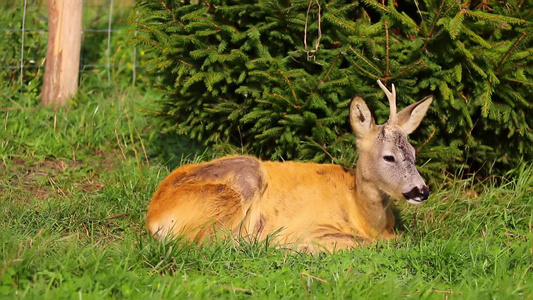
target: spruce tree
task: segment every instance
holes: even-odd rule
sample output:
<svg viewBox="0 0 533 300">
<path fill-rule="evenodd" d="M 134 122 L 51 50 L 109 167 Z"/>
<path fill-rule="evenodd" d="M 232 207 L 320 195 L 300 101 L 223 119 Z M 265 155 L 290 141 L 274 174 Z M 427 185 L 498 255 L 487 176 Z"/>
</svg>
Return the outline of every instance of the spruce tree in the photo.
<svg viewBox="0 0 533 300">
<path fill-rule="evenodd" d="M 151 75 L 167 94 L 160 110 L 165 130 L 171 130 L 211 145 L 238 147 L 249 153 L 268 159 L 292 159 L 334 162 L 349 165 L 354 161 L 354 138 L 350 131 L 347 119 L 350 100 L 356 94 L 363 95 L 373 110 L 379 123 L 385 122 L 388 115 L 388 104 L 376 83 L 378 78 L 388 85 L 394 83 L 398 89 L 398 107 L 404 107 L 430 94 L 436 99 L 422 125 L 412 139 L 427 175 L 438 175 L 466 164 L 474 171 L 493 162 L 503 171 L 522 159 L 532 160 L 533 134 L 531 130 L 533 109 L 530 98 L 532 88 L 531 3 L 527 1 L 468 1 L 440 0 L 410 1 L 346 1 L 288 0 L 282 1 L 206 0 L 193 4 L 183 1 L 145 1 L 138 3 L 137 12 L 129 21 L 145 34 L 137 37 L 134 42 L 153 52 Z"/>
</svg>

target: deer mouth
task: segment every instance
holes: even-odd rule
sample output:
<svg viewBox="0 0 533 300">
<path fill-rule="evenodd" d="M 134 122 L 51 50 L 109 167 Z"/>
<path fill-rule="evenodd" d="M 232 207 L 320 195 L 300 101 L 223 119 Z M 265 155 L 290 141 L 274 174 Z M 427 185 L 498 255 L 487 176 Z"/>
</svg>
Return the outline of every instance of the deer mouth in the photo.
<svg viewBox="0 0 533 300">
<path fill-rule="evenodd" d="M 406 199 L 408 203 L 416 205 L 422 204 L 422 203 L 426 201 L 420 197 L 415 197 L 417 198 Z"/>
<path fill-rule="evenodd" d="M 411 204 L 413 204 L 417 205 L 422 203 L 426 200 L 427 200 L 430 193 L 429 189 L 425 186 L 421 189 L 417 188 L 419 187 L 415 187 L 407 193 L 403 193 L 403 195 L 407 201 Z"/>
</svg>

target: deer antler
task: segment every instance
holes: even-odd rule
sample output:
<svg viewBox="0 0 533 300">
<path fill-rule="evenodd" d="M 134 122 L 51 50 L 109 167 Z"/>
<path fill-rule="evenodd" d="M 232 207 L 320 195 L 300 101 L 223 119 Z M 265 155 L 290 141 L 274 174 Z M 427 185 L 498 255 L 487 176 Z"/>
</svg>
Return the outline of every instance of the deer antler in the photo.
<svg viewBox="0 0 533 300">
<path fill-rule="evenodd" d="M 385 93 L 389 101 L 390 110 L 390 114 L 389 119 L 390 124 L 394 124 L 396 121 L 396 110 L 397 112 L 396 104 L 396 92 L 394 84 L 392 84 L 392 92 L 390 92 L 379 79 L 377 80 L 378 84 Z"/>
</svg>

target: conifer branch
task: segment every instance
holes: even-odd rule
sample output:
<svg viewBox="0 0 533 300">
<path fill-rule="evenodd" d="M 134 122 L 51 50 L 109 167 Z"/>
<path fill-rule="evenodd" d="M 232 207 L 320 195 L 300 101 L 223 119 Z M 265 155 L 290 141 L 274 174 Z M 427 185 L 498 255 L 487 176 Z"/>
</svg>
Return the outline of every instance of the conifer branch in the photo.
<svg viewBox="0 0 533 300">
<path fill-rule="evenodd" d="M 385 78 L 382 80 L 389 80 L 399 78 L 410 71 L 415 68 L 424 61 L 424 59 L 420 59 L 420 60 L 408 67 L 406 69 L 399 73 L 389 78 Z M 429 66 L 426 64 L 425 64 L 418 67 L 420 69 L 422 69 Z"/>
<path fill-rule="evenodd" d="M 132 39 L 143 42 L 147 44 L 150 44 L 161 50 L 165 50 L 166 48 L 158 44 L 158 43 L 151 39 L 149 39 L 142 37 L 135 37 Z"/>
<path fill-rule="evenodd" d="M 320 83 L 324 83 L 326 81 L 337 62 L 340 57 L 340 53 L 339 55 L 338 53 L 334 60 L 331 64 L 330 67 L 326 73 L 326 74 L 322 80 L 321 79 Z"/>
<path fill-rule="evenodd" d="M 135 25 L 141 27 L 146 28 L 148 32 L 153 32 L 152 28 L 146 25 L 139 22 L 127 19 L 122 19 L 119 21 Z"/>
<path fill-rule="evenodd" d="M 162 6 L 163 6 L 165 10 L 171 14 L 174 22 L 176 22 L 182 26 L 184 26 L 184 24 L 178 20 L 172 10 L 169 9 L 163 0 L 161 0 L 159 1 Z"/>
<path fill-rule="evenodd" d="M 146 32 L 149 32 L 155 34 L 160 40 L 165 38 L 157 31 L 146 25 L 139 22 L 127 19 L 121 19 L 121 22 L 123 22 L 135 25 L 146 29 Z M 139 38 L 140 40 L 144 40 L 145 39 Z M 139 37 L 136 37 L 133 39 L 137 38 Z"/>
<path fill-rule="evenodd" d="M 369 66 L 377 72 L 381 76 L 383 76 L 383 73 L 376 67 L 371 63 L 364 57 L 355 51 L 352 47 L 353 46 L 349 46 L 349 48 L 357 57 L 363 61 Z M 380 77 L 374 76 L 371 77 L 378 78 Z M 355 63 L 353 64 L 357 66 Z"/>
<path fill-rule="evenodd" d="M 356 62 L 352 61 L 352 64 L 363 73 L 372 78 L 377 79 L 383 79 L 381 78 L 380 77 L 373 74 L 367 71 L 357 64 Z"/>
<path fill-rule="evenodd" d="M 496 73 L 500 73 L 499 72 L 501 68 L 509 57 L 516 49 L 518 46 L 518 45 L 527 34 L 527 33 L 525 30 L 522 34 L 522 36 L 518 38 L 518 39 L 514 44 L 509 50 L 504 57 L 500 63 L 496 70 Z"/>
<path fill-rule="evenodd" d="M 480 48 L 473 51 L 472 50 L 471 54 L 473 57 L 477 57 L 477 53 L 478 54 L 486 50 L 485 48 Z M 508 44 L 508 41 L 503 41 L 501 42 L 500 42 L 493 44 L 490 45 L 491 48 L 494 48 L 499 46 Z"/>
<path fill-rule="evenodd" d="M 185 61 L 181 59 L 177 58 L 176 59 L 176 60 L 185 65 L 189 67 L 193 67 L 193 66 L 192 64 Z"/>
<path fill-rule="evenodd" d="M 374 3 L 370 1 L 363 1 L 366 3 L 387 13 L 389 13 L 389 10 L 388 12 L 387 8 L 384 3 L 384 0 L 382 0 L 382 4 L 381 5 L 377 3 Z"/>
<path fill-rule="evenodd" d="M 518 83 L 526 85 L 533 86 L 533 82 L 528 81 L 520 80 L 517 79 L 504 77 L 505 78 L 501 78 L 508 81 L 509 81 Z"/>
<path fill-rule="evenodd" d="M 500 73 L 499 75 L 502 76 L 507 75 L 507 74 L 517 70 L 518 69 L 522 68 L 526 64 L 522 63 L 517 63 L 513 65 L 513 67 Z"/>
<path fill-rule="evenodd" d="M 487 79 L 484 83 L 484 90 L 482 94 L 480 95 L 479 100 L 482 104 L 482 116 L 484 117 L 488 117 L 489 115 L 489 111 L 492 104 L 491 93 L 492 95 L 492 87 L 489 81 Z"/>
<path fill-rule="evenodd" d="M 155 92 L 156 91 L 172 95 L 178 94 L 175 92 L 173 92 L 163 88 L 155 88 Z"/>
<path fill-rule="evenodd" d="M 210 20 L 206 18 L 202 17 L 195 17 L 192 19 L 198 20 L 202 20 L 208 23 L 214 27 L 218 30 L 220 31 L 221 29 L 221 27 L 217 25 L 217 24 Z"/>
<path fill-rule="evenodd" d="M 356 31 L 356 28 L 353 26 L 349 24 L 348 20 L 345 20 L 338 18 L 335 16 L 331 14 L 327 15 L 326 14 L 325 18 L 330 20 L 331 21 L 335 21 L 331 23 L 335 23 L 340 24 L 346 28 L 347 28 L 352 31 Z"/>
<path fill-rule="evenodd" d="M 325 84 L 332 85 L 345 83 L 348 80 L 345 77 L 337 80 L 336 80 L 324 82 L 321 82 L 321 84 Z"/>
<path fill-rule="evenodd" d="M 292 107 L 298 109 L 302 107 L 296 105 L 296 107 L 293 103 L 292 104 L 290 100 L 283 96 L 277 93 L 272 93 L 264 92 L 264 95 L 269 96 L 280 99 L 292 106 Z"/>
<path fill-rule="evenodd" d="M 502 15 L 498 15 L 482 12 L 477 11 L 473 11 L 465 9 L 464 12 L 468 15 L 475 18 L 482 19 L 486 20 L 490 22 L 500 24 L 501 28 L 508 29 L 512 28 L 511 27 L 508 23 L 515 24 L 520 24 L 524 22 L 523 20 L 511 17 L 504 16 Z"/>
<path fill-rule="evenodd" d="M 354 2 L 343 7 L 339 9 L 332 12 L 333 15 L 335 15 L 339 13 L 349 9 L 358 5 L 359 5 L 355 0 Z M 329 7 L 331 3 L 330 1 L 326 6 L 327 7 Z"/>
<path fill-rule="evenodd" d="M 280 73 L 289 87 L 290 89 L 295 102 L 296 106 L 299 107 L 298 98 L 296 93 L 291 83 L 289 78 L 287 77 L 283 71 L 280 71 Z"/>
<path fill-rule="evenodd" d="M 441 4 L 439 8 L 435 14 L 430 30 L 426 38 L 426 40 L 424 44 L 423 49 L 426 49 L 429 42 L 434 33 L 435 28 L 437 23 L 440 19 L 441 17 L 441 13 L 443 9 L 446 2 L 446 0 L 442 0 Z M 445 16 L 453 6 L 451 4 L 447 11 L 442 15 Z"/>
<path fill-rule="evenodd" d="M 420 152 L 424 147 L 425 146 L 426 146 L 433 137 L 434 136 L 436 132 L 436 128 L 433 128 L 433 129 L 429 136 L 420 147 L 417 148 L 417 152 Z"/>
<path fill-rule="evenodd" d="M 249 74 L 252 75 L 261 75 L 266 77 L 271 81 L 277 81 L 275 77 L 271 76 L 269 73 L 260 71 L 250 71 Z"/>
<path fill-rule="evenodd" d="M 332 161 L 332 162 L 337 163 L 337 159 L 328 152 L 327 148 L 322 145 L 321 145 L 315 141 L 310 137 L 307 136 L 306 139 L 313 144 L 322 150 Z"/>
</svg>

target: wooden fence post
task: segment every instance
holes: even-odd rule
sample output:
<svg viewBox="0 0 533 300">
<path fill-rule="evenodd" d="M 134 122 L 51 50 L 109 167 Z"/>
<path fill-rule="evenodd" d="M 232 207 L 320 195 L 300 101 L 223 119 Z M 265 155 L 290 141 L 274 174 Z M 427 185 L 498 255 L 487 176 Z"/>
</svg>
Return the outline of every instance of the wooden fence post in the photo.
<svg viewBox="0 0 533 300">
<path fill-rule="evenodd" d="M 82 29 L 82 0 L 47 0 L 48 12 L 48 40 L 44 79 L 43 83 L 41 103 L 44 105 L 54 105 L 55 110 L 61 105 L 66 104 L 68 99 L 77 91 L 78 83 Z"/>
</svg>

